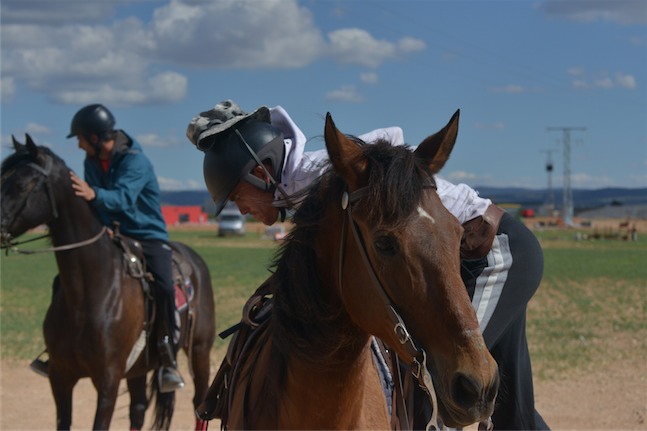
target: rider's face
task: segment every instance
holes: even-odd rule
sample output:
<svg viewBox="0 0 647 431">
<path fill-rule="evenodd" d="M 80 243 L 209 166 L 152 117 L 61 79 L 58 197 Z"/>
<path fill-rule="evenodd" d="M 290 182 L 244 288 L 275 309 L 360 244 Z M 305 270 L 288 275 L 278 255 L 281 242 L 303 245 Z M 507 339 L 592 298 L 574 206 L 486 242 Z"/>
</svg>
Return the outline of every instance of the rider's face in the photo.
<svg viewBox="0 0 647 431">
<path fill-rule="evenodd" d="M 274 224 L 278 218 L 278 208 L 271 205 L 274 200 L 274 194 L 270 191 L 264 191 L 242 180 L 237 185 L 229 196 L 229 200 L 235 203 L 242 214 L 251 214 L 257 220 L 268 226 Z M 261 167 L 257 166 L 253 173 L 260 178 L 269 181 Z"/>
<path fill-rule="evenodd" d="M 78 143 L 78 147 L 86 152 L 87 157 L 94 157 L 96 154 L 96 150 L 94 146 L 90 144 L 90 143 L 83 134 L 78 134 L 77 137 Z"/>
</svg>

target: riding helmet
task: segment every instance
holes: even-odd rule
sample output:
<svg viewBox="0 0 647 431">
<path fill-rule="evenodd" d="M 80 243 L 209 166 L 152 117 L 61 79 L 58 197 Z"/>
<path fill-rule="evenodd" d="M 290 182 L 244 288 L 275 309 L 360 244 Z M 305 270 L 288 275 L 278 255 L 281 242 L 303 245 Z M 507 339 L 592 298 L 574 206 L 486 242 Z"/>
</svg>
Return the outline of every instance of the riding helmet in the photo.
<svg viewBox="0 0 647 431">
<path fill-rule="evenodd" d="M 274 186 L 253 175 L 251 171 L 259 162 L 269 161 L 273 169 L 275 183 L 280 182 L 284 159 L 285 149 L 283 133 L 269 123 L 254 119 L 250 119 L 233 127 L 225 133 L 212 137 L 214 141 L 210 149 L 206 151 L 203 166 L 204 180 L 216 206 L 216 216 L 223 210 L 229 196 L 240 180 L 244 180 L 263 191 L 274 191 Z"/>
<path fill-rule="evenodd" d="M 106 133 L 113 131 L 116 121 L 112 113 L 104 106 L 100 104 L 94 104 L 83 107 L 79 110 L 72 119 L 70 131 L 67 139 L 80 134 L 84 136 L 89 140 L 90 134 L 96 134 L 100 137 L 104 137 Z"/>
</svg>

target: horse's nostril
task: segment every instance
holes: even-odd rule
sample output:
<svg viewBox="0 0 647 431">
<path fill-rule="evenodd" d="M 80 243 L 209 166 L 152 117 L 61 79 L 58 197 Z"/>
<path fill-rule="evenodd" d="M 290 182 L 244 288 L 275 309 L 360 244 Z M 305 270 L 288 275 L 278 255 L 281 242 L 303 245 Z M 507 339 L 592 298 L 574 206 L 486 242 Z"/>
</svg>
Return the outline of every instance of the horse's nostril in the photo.
<svg viewBox="0 0 647 431">
<path fill-rule="evenodd" d="M 460 406 L 467 409 L 471 407 L 479 401 L 482 387 L 472 378 L 462 373 L 457 373 L 454 379 L 452 387 L 454 401 Z"/>
</svg>

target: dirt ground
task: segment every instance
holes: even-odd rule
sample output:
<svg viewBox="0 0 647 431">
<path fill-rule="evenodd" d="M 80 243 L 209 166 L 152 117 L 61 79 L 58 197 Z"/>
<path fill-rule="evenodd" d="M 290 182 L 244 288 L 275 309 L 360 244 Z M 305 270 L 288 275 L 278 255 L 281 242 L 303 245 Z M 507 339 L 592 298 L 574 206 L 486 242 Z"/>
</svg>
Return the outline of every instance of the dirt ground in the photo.
<svg viewBox="0 0 647 431">
<path fill-rule="evenodd" d="M 553 430 L 647 430 L 647 366 L 643 357 L 624 363 L 610 363 L 598 368 L 596 373 L 553 381 L 536 382 L 536 406 Z M 31 430 L 55 428 L 55 408 L 48 381 L 29 370 L 27 363 L 2 360 L 0 373 L 1 409 L 0 430 Z M 74 397 L 73 429 L 91 429 L 97 395 L 88 379 L 83 379 L 76 387 Z M 188 382 L 187 386 L 177 394 L 176 410 L 171 430 L 192 430 L 194 425 L 192 402 L 193 390 L 192 383 Z M 128 396 L 123 383 L 110 429 L 128 430 Z M 219 424 L 214 421 L 209 424 L 210 430 L 219 430 Z M 185 364 L 180 364 L 185 379 L 189 375 Z M 148 418 L 146 423 L 149 427 L 151 422 Z"/>
</svg>

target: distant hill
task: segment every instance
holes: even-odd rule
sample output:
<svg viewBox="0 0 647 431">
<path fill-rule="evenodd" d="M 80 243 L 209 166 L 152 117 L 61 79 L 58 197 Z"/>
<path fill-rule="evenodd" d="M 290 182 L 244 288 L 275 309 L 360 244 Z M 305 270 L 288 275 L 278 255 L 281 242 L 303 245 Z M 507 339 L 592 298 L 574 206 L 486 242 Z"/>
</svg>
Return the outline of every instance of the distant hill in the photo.
<svg viewBox="0 0 647 431">
<path fill-rule="evenodd" d="M 647 204 L 647 188 L 604 188 L 602 189 L 573 189 L 573 199 L 576 212 L 588 209 L 609 206 L 636 205 Z M 526 207 L 537 208 L 547 202 L 547 189 L 531 189 L 508 187 L 492 187 L 480 186 L 475 188 L 481 196 L 491 199 L 496 203 L 516 203 Z M 189 190 L 185 191 L 161 191 L 162 205 L 201 205 L 208 214 L 213 214 L 215 208 L 208 191 Z M 553 191 L 555 207 L 561 207 L 563 197 L 561 188 Z"/>
<path fill-rule="evenodd" d="M 613 206 L 647 204 L 647 188 L 604 188 L 600 189 L 572 189 L 574 206 L 576 211 L 607 206 Z M 473 187 L 479 192 L 480 196 L 489 198 L 496 203 L 518 203 L 525 207 L 538 207 L 545 204 L 548 199 L 547 189 L 502 188 L 482 186 L 484 187 Z M 563 189 L 557 189 L 553 191 L 554 204 L 557 208 L 561 207 L 563 199 Z"/>
</svg>

